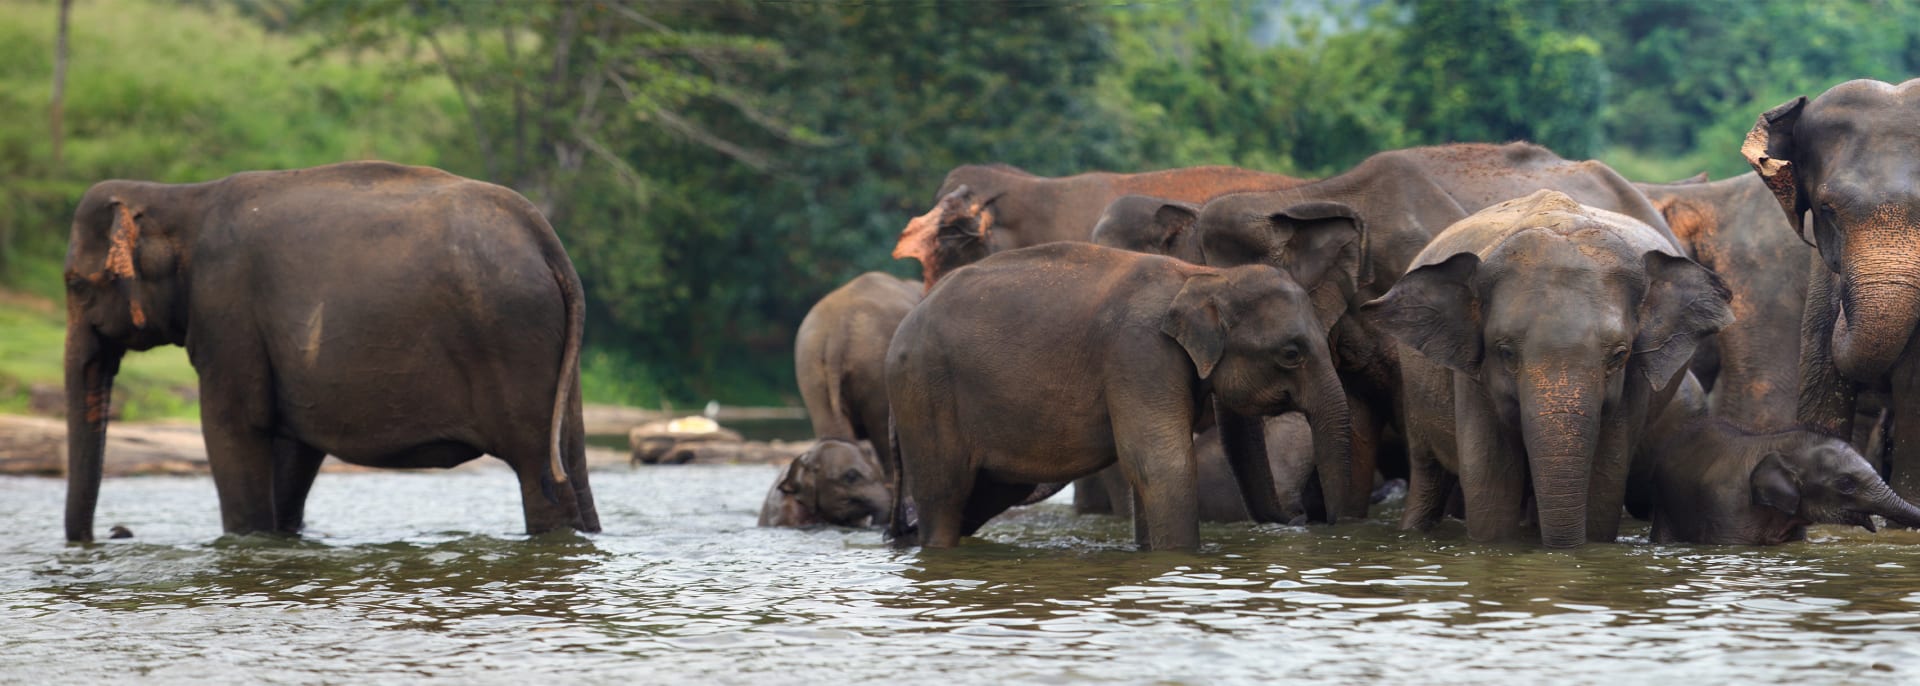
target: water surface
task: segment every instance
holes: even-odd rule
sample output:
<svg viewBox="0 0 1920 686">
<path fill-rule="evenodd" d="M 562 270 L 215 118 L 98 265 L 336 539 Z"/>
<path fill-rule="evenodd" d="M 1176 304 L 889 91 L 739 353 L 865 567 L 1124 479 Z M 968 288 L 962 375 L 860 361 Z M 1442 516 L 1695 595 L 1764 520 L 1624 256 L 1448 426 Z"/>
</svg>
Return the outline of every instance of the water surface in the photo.
<svg viewBox="0 0 1920 686">
<path fill-rule="evenodd" d="M 1472 544 L 1452 522 L 1432 536 L 1399 533 L 1383 518 L 1331 528 L 1209 524 L 1198 554 L 1133 552 L 1128 522 L 1073 514 L 1059 500 L 1002 517 L 979 540 L 952 551 L 894 551 L 868 530 L 757 530 L 753 516 L 776 470 L 765 466 L 612 467 L 593 475 L 606 535 L 522 536 L 517 493 L 508 471 L 325 474 L 315 487 L 304 541 L 220 539 L 211 481 L 203 477 L 109 478 L 103 490 L 99 527 L 125 523 L 138 537 L 83 547 L 60 542 L 61 481 L 0 477 L 0 648 L 0 682 L 89 682 L 131 675 L 167 681 L 358 683 L 427 677 L 490 684 L 565 671 L 591 683 L 898 683 L 904 669 L 958 683 L 1214 683 L 1280 679 L 1351 683 L 1393 678 L 1420 683 L 1754 683 L 1912 683 L 1920 669 L 1920 533 L 1817 529 L 1813 542 L 1768 548 L 1655 546 L 1638 541 L 1562 552 Z"/>
</svg>

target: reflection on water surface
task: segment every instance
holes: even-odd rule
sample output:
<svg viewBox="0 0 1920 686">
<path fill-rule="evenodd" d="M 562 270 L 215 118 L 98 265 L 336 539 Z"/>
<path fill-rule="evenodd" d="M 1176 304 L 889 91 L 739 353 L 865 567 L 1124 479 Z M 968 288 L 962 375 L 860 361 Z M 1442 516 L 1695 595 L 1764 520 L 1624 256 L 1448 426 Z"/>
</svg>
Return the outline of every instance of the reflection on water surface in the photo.
<svg viewBox="0 0 1920 686">
<path fill-rule="evenodd" d="M 907 663 L 967 683 L 1111 681 L 1130 683 L 1314 678 L 1340 682 L 1412 677 L 1420 683 L 1500 683 L 1549 674 L 1557 682 L 1911 681 L 1920 671 L 1920 533 L 1819 529 L 1811 543 L 1765 548 L 1652 546 L 1643 541 L 1562 552 L 1471 544 L 1455 524 L 1431 537 L 1399 533 L 1384 518 L 1327 529 L 1209 524 L 1199 554 L 1133 553 L 1126 521 L 1073 515 L 1060 500 L 1008 515 L 957 551 L 893 551 L 869 531 L 756 529 L 753 516 L 775 469 L 762 466 L 692 466 L 598 471 L 595 484 L 607 535 L 522 537 L 517 492 L 509 472 L 327 474 L 316 484 L 305 541 L 219 539 L 211 481 L 204 478 L 112 479 L 103 490 L 100 525 L 127 524 L 139 537 L 81 548 L 60 542 L 61 481 L 0 477 L 0 637 L 0 673 L 7 681 L 98 680 L 129 674 L 172 680 L 336 682 L 418 677 L 497 681 L 566 669 L 592 681 L 710 682 L 893 681 Z"/>
</svg>

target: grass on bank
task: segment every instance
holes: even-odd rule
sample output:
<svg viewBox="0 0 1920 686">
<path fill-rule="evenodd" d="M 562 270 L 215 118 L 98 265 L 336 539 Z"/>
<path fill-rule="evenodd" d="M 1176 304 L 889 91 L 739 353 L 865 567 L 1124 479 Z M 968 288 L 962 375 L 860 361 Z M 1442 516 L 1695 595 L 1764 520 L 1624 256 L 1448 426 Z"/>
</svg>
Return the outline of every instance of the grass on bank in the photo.
<svg viewBox="0 0 1920 686">
<path fill-rule="evenodd" d="M 0 413 L 28 414 L 32 390 L 37 386 L 56 390 L 62 386 L 65 331 L 64 311 L 55 302 L 32 296 L 0 293 Z M 126 356 L 114 387 L 115 398 L 123 401 L 123 419 L 198 418 L 197 377 L 182 348 L 168 347 Z"/>
</svg>

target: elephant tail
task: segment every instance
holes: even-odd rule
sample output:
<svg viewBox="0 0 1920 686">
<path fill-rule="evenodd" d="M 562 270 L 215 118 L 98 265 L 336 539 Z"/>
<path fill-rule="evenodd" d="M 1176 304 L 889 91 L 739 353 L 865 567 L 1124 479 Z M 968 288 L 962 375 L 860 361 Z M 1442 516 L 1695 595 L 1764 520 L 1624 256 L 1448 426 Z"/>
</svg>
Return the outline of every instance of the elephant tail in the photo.
<svg viewBox="0 0 1920 686">
<path fill-rule="evenodd" d="M 882 456 L 891 472 L 893 500 L 886 538 L 897 546 L 906 545 L 917 533 L 917 525 L 908 494 L 905 490 L 902 454 L 896 418 L 890 411 L 887 426 L 889 448 L 888 455 Z"/>
<path fill-rule="evenodd" d="M 567 484 L 563 439 L 567 417 L 571 408 L 570 397 L 578 391 L 580 350 L 583 344 L 585 312 L 583 286 L 572 263 L 552 226 L 538 210 L 529 207 L 530 217 L 537 226 L 543 253 L 561 293 L 566 319 L 559 380 L 556 386 L 551 417 L 549 440 L 550 478 L 554 485 Z"/>
</svg>

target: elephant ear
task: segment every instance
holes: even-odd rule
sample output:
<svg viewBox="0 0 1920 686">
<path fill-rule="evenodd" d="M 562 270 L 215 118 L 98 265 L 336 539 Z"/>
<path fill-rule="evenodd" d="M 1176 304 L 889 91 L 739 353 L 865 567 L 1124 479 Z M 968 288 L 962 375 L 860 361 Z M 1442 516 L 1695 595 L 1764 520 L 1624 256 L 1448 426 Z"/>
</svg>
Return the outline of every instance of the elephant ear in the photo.
<svg viewBox="0 0 1920 686">
<path fill-rule="evenodd" d="M 1160 237 L 1157 244 L 1159 254 L 1176 256 L 1174 247 L 1178 240 L 1191 229 L 1198 219 L 1198 214 L 1194 209 L 1177 203 L 1165 202 L 1155 209 L 1152 222 L 1154 233 Z"/>
<path fill-rule="evenodd" d="M 105 269 L 113 278 L 126 281 L 130 287 L 140 280 L 140 247 L 142 228 L 139 219 L 140 211 L 117 197 L 111 200 L 110 211 L 113 216 L 113 227 L 110 232 L 110 247 L 105 263 Z M 143 328 L 147 321 L 138 297 L 129 297 L 130 315 L 135 328 Z"/>
<path fill-rule="evenodd" d="M 1220 230 L 1209 231 L 1201 237 L 1202 253 L 1207 265 L 1223 267 L 1261 263 L 1284 269 L 1302 288 L 1311 290 L 1342 268 L 1354 271 L 1362 284 L 1368 279 L 1356 272 L 1366 263 L 1366 231 L 1358 212 L 1347 204 L 1330 201 L 1309 201 L 1295 204 L 1252 221 L 1242 221 Z"/>
<path fill-rule="evenodd" d="M 1090 237 L 1092 243 L 1137 252 L 1179 257 L 1184 259 L 1198 257 L 1176 255 L 1174 247 L 1178 240 L 1191 229 L 1198 216 L 1193 207 L 1161 198 L 1139 195 L 1128 195 L 1116 200 L 1108 206 Z"/>
<path fill-rule="evenodd" d="M 1471 283 L 1480 263 L 1478 255 L 1462 252 L 1436 264 L 1424 265 L 1407 273 L 1382 297 L 1362 306 L 1361 311 L 1380 327 L 1399 341 L 1439 364 L 1470 375 L 1478 372 L 1483 352 L 1479 302 Z"/>
<path fill-rule="evenodd" d="M 1161 331 L 1173 339 L 1189 354 L 1200 379 L 1207 379 L 1223 355 L 1228 325 L 1219 297 L 1227 284 L 1227 278 L 1217 274 L 1200 274 L 1190 278 L 1174 298 L 1162 322 Z"/>
<path fill-rule="evenodd" d="M 809 468 L 808 461 L 814 452 L 808 451 L 790 462 L 783 474 L 778 484 L 778 488 L 783 494 L 792 495 L 797 493 L 803 488 L 805 480 L 805 473 Z"/>
<path fill-rule="evenodd" d="M 1799 510 L 1801 496 L 1798 475 L 1779 453 L 1768 453 L 1756 466 L 1751 473 L 1750 483 L 1752 503 L 1758 506 L 1770 507 L 1784 514 L 1795 515 Z"/>
<path fill-rule="evenodd" d="M 1805 198 L 1801 195 L 1797 178 L 1794 130 L 1808 98 L 1801 96 L 1762 113 L 1747 135 L 1741 151 L 1779 203 L 1797 234 L 1809 245 L 1815 245 L 1806 234 L 1803 218 L 1808 206 Z"/>
<path fill-rule="evenodd" d="M 1633 344 L 1632 355 L 1654 390 L 1662 390 L 1682 368 L 1689 364 L 1702 338 L 1732 324 L 1735 319 L 1730 306 L 1730 291 L 1716 274 L 1691 260 L 1655 250 L 1647 252 L 1643 258 L 1647 279 L 1647 287 L 1638 311 L 1639 331 Z"/>
</svg>

